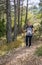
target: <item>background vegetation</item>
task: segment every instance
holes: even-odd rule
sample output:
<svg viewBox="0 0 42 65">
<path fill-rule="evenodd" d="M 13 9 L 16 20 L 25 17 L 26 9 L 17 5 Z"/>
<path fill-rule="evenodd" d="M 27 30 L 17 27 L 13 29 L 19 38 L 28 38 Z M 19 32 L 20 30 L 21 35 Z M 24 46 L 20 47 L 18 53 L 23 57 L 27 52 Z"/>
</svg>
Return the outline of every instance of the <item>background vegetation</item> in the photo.
<svg viewBox="0 0 42 65">
<path fill-rule="evenodd" d="M 11 49 L 19 46 L 20 44 L 20 47 L 22 43 L 22 39 L 24 39 L 25 36 L 22 36 L 24 38 L 21 39 L 20 40 L 20 41 L 15 42 L 17 39 L 17 37 L 21 37 L 22 34 L 22 30 L 26 24 L 27 19 L 33 24 L 35 32 L 33 38 L 33 40 L 42 40 L 42 1 L 40 0 L 41 1 L 37 4 L 38 6 L 38 7 L 35 5 L 30 6 L 32 7 L 28 7 L 28 0 L 26 0 L 26 2 L 27 2 L 25 7 L 24 2 L 25 0 L 0 0 L 0 50 L 1 48 L 0 53 L 1 55 L 1 51 L 3 55 L 5 53 L 2 51 L 7 51 Z M 37 52 L 39 55 L 39 51 L 41 56 L 42 54 L 41 52 L 42 50 L 39 50 Z M 4 41 L 5 39 L 5 44 L 2 45 L 1 42 L 2 41 Z M 34 3 L 30 3 L 30 5 L 32 4 Z M 40 48 L 41 49 L 42 49 L 42 47 Z M 12 3 L 13 3 L 13 4 L 12 5 Z M 2 43 L 3 43 L 4 42 L 2 42 Z M 11 43 L 11 44 L 10 45 L 10 43 Z M 16 44 L 16 45 L 15 46 L 15 44 Z"/>
</svg>

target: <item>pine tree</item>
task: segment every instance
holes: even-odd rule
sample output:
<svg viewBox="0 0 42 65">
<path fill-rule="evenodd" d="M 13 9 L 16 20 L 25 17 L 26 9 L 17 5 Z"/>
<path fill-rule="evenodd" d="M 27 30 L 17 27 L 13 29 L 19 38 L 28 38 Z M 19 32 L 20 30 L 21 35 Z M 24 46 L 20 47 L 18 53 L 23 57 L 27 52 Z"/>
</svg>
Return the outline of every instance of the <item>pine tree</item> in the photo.
<svg viewBox="0 0 42 65">
<path fill-rule="evenodd" d="M 11 27 L 11 11 L 10 0 L 6 0 L 6 16 L 7 20 L 6 25 L 6 38 L 8 43 L 11 42 L 12 42 L 12 34 L 11 30 L 12 32 Z"/>
</svg>

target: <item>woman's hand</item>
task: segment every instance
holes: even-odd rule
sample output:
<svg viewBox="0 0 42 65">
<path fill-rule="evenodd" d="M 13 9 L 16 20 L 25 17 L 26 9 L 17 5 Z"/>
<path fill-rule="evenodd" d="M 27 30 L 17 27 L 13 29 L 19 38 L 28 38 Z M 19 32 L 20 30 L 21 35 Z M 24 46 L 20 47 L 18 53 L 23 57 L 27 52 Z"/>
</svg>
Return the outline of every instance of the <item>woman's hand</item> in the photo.
<svg viewBox="0 0 42 65">
<path fill-rule="evenodd" d="M 32 32 L 34 35 L 34 28 Z"/>
</svg>

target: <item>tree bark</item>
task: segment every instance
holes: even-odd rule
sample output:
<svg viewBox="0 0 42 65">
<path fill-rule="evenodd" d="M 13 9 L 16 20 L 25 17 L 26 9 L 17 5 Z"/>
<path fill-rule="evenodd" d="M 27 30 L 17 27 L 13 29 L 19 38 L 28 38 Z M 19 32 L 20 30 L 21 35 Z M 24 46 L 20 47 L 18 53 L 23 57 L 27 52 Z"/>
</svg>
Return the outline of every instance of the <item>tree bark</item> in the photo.
<svg viewBox="0 0 42 65">
<path fill-rule="evenodd" d="M 28 13 L 28 0 L 27 1 L 26 12 L 25 23 L 26 25 Z"/>
<path fill-rule="evenodd" d="M 12 30 L 11 25 L 11 11 L 10 0 L 6 0 L 6 20 L 7 18 L 6 27 L 6 38 L 8 43 L 11 42 L 12 42 L 12 32 L 11 28 Z"/>
<path fill-rule="evenodd" d="M 1 20 L 1 11 L 0 13 L 0 22 Z"/>
<path fill-rule="evenodd" d="M 22 26 L 22 22 L 23 10 L 23 0 L 22 1 L 21 12 L 21 28 Z"/>
<path fill-rule="evenodd" d="M 17 7 L 16 3 L 16 0 L 14 0 L 14 35 L 13 40 L 16 40 L 17 36 L 17 12 L 16 5 Z"/>
<path fill-rule="evenodd" d="M 17 1 L 18 11 L 18 33 L 20 33 L 20 0 Z"/>
</svg>

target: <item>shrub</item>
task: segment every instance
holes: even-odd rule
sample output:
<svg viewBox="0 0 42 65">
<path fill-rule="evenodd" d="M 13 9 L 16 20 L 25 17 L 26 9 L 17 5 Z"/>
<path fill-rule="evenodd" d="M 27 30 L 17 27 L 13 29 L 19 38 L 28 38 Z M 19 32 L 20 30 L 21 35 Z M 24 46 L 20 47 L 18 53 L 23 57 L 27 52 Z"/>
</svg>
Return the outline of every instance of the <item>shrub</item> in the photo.
<svg viewBox="0 0 42 65">
<path fill-rule="evenodd" d="M 0 37 L 2 37 L 5 33 L 5 20 L 3 18 L 1 22 L 0 20 Z"/>
<path fill-rule="evenodd" d="M 35 53 L 37 56 L 42 56 L 42 46 L 38 48 Z"/>
<path fill-rule="evenodd" d="M 42 21 L 41 19 L 39 30 L 40 34 L 42 34 Z"/>
</svg>

